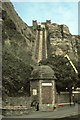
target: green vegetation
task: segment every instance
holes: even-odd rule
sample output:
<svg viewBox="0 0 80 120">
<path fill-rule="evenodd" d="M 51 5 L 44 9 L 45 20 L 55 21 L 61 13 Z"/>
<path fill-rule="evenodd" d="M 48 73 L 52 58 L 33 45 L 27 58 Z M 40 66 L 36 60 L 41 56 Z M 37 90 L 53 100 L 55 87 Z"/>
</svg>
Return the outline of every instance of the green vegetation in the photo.
<svg viewBox="0 0 80 120">
<path fill-rule="evenodd" d="M 3 10 L 2 12 L 3 16 L 2 17 L 3 21 L 2 38 L 3 49 L 2 52 L 3 52 L 2 57 L 3 61 L 2 68 L 2 75 L 3 73 L 2 78 L 3 76 L 2 80 L 3 88 L 2 90 L 3 94 L 3 98 L 5 98 L 5 96 L 20 96 L 24 95 L 29 96 L 29 90 L 30 92 L 29 84 L 29 80 L 31 73 L 33 69 L 34 63 L 31 58 L 32 58 L 32 55 L 29 47 L 25 39 L 22 35 L 17 29 L 15 24 L 10 18 L 7 14 L 7 12 Z"/>
<path fill-rule="evenodd" d="M 68 90 L 71 90 L 73 86 L 76 87 L 77 87 L 78 79 L 78 77 L 72 67 L 67 59 L 63 56 L 56 56 L 56 54 L 53 58 L 51 55 L 48 59 L 41 61 L 41 64 L 48 65 L 54 70 L 55 74 L 56 78 L 57 76 L 56 84 L 57 90 L 58 92 L 62 91 L 66 91 L 66 88 L 68 88 Z"/>
<path fill-rule="evenodd" d="M 21 60 L 17 58 L 11 54 L 10 55 L 9 51 L 4 50 L 3 57 L 3 93 L 5 93 L 10 96 L 15 96 L 20 94 L 24 94 L 24 92 L 27 94 L 29 94 L 29 82 L 28 84 L 30 75 L 31 74 L 32 68 L 30 65 L 26 64 Z M 21 89 L 21 88 L 23 88 L 22 92 Z"/>
</svg>

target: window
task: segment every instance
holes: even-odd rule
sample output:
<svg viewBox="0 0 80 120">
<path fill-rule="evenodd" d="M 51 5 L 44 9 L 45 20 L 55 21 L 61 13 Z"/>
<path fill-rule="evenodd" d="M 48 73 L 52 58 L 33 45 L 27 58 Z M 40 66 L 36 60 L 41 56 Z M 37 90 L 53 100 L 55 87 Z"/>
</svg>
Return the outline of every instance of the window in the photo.
<svg viewBox="0 0 80 120">
<path fill-rule="evenodd" d="M 33 95 L 37 95 L 37 89 L 33 89 Z"/>
</svg>

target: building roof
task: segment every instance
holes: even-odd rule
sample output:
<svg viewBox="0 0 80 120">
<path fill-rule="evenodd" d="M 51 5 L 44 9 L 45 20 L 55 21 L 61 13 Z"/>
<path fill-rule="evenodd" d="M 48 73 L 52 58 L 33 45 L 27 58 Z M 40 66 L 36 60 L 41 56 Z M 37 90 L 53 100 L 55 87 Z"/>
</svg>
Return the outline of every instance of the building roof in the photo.
<svg viewBox="0 0 80 120">
<path fill-rule="evenodd" d="M 35 70 L 33 70 L 31 75 L 31 79 L 47 79 L 45 80 L 50 79 L 54 79 L 52 80 L 56 79 L 55 74 L 54 76 L 54 72 L 51 67 L 50 67 L 46 65 L 41 65 L 43 66 L 38 66 L 33 69 Z"/>
</svg>

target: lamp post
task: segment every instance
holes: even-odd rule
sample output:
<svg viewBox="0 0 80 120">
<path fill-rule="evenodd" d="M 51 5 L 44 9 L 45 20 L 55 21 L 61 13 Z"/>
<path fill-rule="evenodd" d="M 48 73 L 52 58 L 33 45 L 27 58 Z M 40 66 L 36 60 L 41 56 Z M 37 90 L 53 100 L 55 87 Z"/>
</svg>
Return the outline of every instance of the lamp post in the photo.
<svg viewBox="0 0 80 120">
<path fill-rule="evenodd" d="M 74 96 L 75 98 L 73 91 L 74 91 L 74 87 L 72 87 L 72 100 L 75 106 L 75 99 Z"/>
</svg>

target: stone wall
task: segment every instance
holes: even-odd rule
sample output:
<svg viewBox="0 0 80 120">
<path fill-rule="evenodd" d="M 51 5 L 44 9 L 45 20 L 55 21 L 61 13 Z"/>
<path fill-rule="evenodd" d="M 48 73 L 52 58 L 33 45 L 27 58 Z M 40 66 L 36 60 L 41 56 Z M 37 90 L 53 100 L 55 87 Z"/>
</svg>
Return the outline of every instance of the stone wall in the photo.
<svg viewBox="0 0 80 120">
<path fill-rule="evenodd" d="M 69 92 L 62 92 L 59 94 L 57 94 L 57 101 L 58 105 L 60 103 L 69 103 Z"/>
<path fill-rule="evenodd" d="M 5 102 L 3 100 L 3 107 L 2 114 L 5 116 L 9 116 L 22 115 L 26 114 L 26 115 L 30 113 L 35 111 L 35 108 L 33 107 L 31 107 L 31 103 L 32 101 L 31 97 L 28 97 L 25 96 L 21 97 L 8 97 Z"/>
<path fill-rule="evenodd" d="M 35 81 L 31 81 L 30 84 L 30 92 L 32 99 L 33 102 L 34 100 L 38 102 L 39 102 L 39 81 L 37 80 Z M 38 90 L 36 92 L 38 93 L 35 95 L 33 95 L 33 89 L 34 89 Z"/>
<path fill-rule="evenodd" d="M 25 96 L 21 97 L 7 97 L 5 102 L 3 101 L 2 100 L 3 104 L 2 102 L 4 108 L 5 105 L 6 106 L 25 106 L 26 108 L 30 108 L 31 104 L 31 97 L 28 97 Z"/>
<path fill-rule="evenodd" d="M 70 102 L 69 98 L 70 100 L 69 92 L 62 92 L 59 94 L 57 94 L 57 104 L 62 103 L 70 103 Z M 80 93 L 74 93 L 74 101 L 73 98 L 73 94 L 71 98 L 72 102 L 75 101 L 76 102 L 80 101 Z"/>
</svg>

